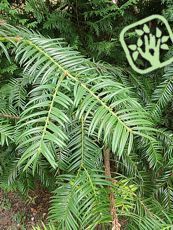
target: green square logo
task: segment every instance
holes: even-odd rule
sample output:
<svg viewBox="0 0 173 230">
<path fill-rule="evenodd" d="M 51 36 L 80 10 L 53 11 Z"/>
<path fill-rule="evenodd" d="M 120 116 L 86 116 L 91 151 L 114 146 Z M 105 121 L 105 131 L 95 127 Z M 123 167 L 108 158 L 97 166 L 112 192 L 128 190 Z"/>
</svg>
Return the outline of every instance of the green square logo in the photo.
<svg viewBox="0 0 173 230">
<path fill-rule="evenodd" d="M 128 61 L 131 67 L 137 72 L 141 74 L 145 74 L 150 72 L 156 69 L 161 68 L 173 62 L 173 56 L 167 60 L 164 59 L 166 53 L 173 44 L 173 34 L 171 29 L 167 21 L 163 16 L 159 15 L 152 15 L 128 26 L 123 29 L 120 35 L 120 41 L 125 52 Z"/>
</svg>

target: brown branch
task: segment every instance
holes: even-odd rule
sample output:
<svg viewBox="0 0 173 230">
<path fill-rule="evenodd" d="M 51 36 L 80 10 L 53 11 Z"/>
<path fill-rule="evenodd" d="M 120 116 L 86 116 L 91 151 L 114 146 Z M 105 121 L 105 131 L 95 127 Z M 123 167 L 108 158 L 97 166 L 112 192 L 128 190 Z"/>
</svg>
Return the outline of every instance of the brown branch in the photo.
<svg viewBox="0 0 173 230">
<path fill-rule="evenodd" d="M 6 118 L 19 120 L 21 118 L 18 116 L 7 114 L 0 113 L 0 117 L 2 118 Z"/>
<path fill-rule="evenodd" d="M 120 224 L 118 220 L 117 211 L 116 212 L 115 202 L 115 198 L 114 194 L 111 189 L 111 187 L 109 187 L 110 193 L 109 192 L 110 206 L 110 210 L 112 218 L 112 230 L 120 230 L 121 225 Z M 108 180 L 113 181 L 113 179 L 111 177 L 110 159 L 110 150 L 108 148 L 104 148 L 104 160 L 105 172 L 105 176 L 108 177 Z"/>
</svg>

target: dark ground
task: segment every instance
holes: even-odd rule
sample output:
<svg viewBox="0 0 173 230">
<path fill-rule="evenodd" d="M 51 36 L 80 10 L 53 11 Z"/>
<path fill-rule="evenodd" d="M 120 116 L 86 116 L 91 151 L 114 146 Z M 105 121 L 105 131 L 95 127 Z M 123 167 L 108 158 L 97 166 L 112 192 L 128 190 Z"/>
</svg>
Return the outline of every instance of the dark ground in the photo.
<svg viewBox="0 0 173 230">
<path fill-rule="evenodd" d="M 49 205 L 50 194 L 46 191 L 38 188 L 37 190 L 29 192 L 29 196 L 28 196 L 24 198 L 13 192 L 6 193 L 1 190 L 0 191 L 0 230 L 23 230 L 27 229 L 28 230 L 33 228 L 31 227 L 37 224 L 41 223 L 41 221 L 46 222 Z"/>
</svg>

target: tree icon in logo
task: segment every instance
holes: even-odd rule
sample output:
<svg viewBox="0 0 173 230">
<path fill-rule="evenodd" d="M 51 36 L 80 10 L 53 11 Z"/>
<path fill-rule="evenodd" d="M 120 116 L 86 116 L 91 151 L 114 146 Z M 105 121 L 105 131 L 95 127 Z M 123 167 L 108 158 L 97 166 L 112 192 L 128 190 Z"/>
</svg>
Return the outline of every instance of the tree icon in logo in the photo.
<svg viewBox="0 0 173 230">
<path fill-rule="evenodd" d="M 164 55 L 163 51 L 169 51 L 169 45 L 173 43 L 173 36 L 172 32 L 168 23 L 164 17 L 159 15 L 153 15 L 129 26 L 125 27 L 121 33 L 120 38 L 123 47 L 130 65 L 131 65 L 133 69 L 139 73 L 147 73 L 158 68 L 160 68 L 169 64 L 173 61 L 173 57 L 167 61 L 161 60 L 161 56 L 165 56 Z M 134 34 L 136 39 L 135 42 L 129 44 L 129 41 L 126 40 L 127 34 L 131 32 Z M 137 64 L 138 59 L 141 59 L 146 64 L 142 66 L 140 61 L 139 67 Z M 162 30 L 157 24 L 161 25 L 164 30 L 163 34 Z M 158 26 L 152 26 L 151 27 L 152 23 Z"/>
</svg>

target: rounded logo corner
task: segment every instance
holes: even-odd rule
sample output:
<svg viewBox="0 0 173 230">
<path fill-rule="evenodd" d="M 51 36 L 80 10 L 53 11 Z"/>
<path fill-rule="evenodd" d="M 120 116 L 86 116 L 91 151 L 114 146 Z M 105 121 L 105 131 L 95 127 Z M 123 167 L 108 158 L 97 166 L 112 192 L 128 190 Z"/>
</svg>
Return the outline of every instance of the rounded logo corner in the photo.
<svg viewBox="0 0 173 230">
<path fill-rule="evenodd" d="M 164 62 L 160 60 L 160 54 L 161 50 L 169 50 L 169 46 L 167 42 L 169 38 L 173 44 L 173 34 L 168 22 L 162 15 L 154 14 L 129 25 L 122 29 L 119 39 L 126 55 L 128 61 L 133 70 L 140 74 L 146 74 L 152 71 L 167 65 L 169 63 L 170 63 L 173 58 L 171 58 Z M 168 35 L 164 36 L 162 29 L 160 29 L 157 25 L 155 32 L 153 32 L 147 22 L 149 22 L 154 19 L 161 20 L 166 28 Z M 136 43 L 127 45 L 125 39 L 125 34 L 129 29 L 134 29 L 138 37 Z M 139 56 L 144 60 L 151 66 L 146 69 L 139 69 L 135 63 Z M 153 54 L 150 52 L 151 48 L 154 52 Z M 143 27 L 140 30 L 139 26 Z M 137 27 L 136 29 L 134 28 Z"/>
</svg>

